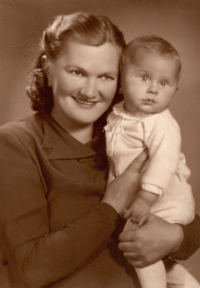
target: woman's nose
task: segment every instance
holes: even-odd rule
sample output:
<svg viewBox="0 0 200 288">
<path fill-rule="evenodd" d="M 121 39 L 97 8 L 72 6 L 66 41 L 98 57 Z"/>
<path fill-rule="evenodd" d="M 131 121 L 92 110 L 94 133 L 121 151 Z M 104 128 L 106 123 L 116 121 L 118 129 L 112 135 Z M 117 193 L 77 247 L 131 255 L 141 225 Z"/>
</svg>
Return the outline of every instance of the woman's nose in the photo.
<svg viewBox="0 0 200 288">
<path fill-rule="evenodd" d="M 151 94 L 156 95 L 158 94 L 158 86 L 156 82 L 150 82 L 147 92 Z"/>
<path fill-rule="evenodd" d="M 83 86 L 82 86 L 80 91 L 82 95 L 86 98 L 94 98 L 96 97 L 98 92 L 97 91 L 97 83 L 96 79 L 86 79 L 86 80 L 83 84 Z"/>
</svg>

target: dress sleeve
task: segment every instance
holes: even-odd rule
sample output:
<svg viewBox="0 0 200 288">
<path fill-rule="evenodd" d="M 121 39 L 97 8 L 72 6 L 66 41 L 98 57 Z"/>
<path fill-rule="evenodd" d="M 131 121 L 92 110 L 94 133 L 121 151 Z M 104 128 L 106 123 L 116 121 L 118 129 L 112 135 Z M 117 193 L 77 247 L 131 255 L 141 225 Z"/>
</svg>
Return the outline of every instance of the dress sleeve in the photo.
<svg viewBox="0 0 200 288">
<path fill-rule="evenodd" d="M 184 234 L 184 239 L 182 243 L 182 244 L 178 250 L 178 251 L 173 254 L 173 258 L 179 260 L 185 260 L 187 259 L 195 253 L 200 247 L 200 219 L 199 215 L 196 214 L 195 218 L 192 222 L 187 225 L 183 225 L 182 227 Z"/>
<path fill-rule="evenodd" d="M 0 190 L 0 243 L 4 255 L 5 261 L 15 278 L 26 287 L 42 287 L 68 276 L 90 259 L 102 246 L 106 244 L 121 220 L 115 210 L 109 205 L 105 203 L 99 203 L 90 210 L 75 222 L 65 227 L 61 230 L 54 232 L 50 231 L 49 218 L 49 212 L 45 194 L 44 184 L 41 180 L 40 174 L 33 158 L 19 139 L 12 134 L 6 131 L 0 132 L 0 181 L 1 185 Z"/>
</svg>

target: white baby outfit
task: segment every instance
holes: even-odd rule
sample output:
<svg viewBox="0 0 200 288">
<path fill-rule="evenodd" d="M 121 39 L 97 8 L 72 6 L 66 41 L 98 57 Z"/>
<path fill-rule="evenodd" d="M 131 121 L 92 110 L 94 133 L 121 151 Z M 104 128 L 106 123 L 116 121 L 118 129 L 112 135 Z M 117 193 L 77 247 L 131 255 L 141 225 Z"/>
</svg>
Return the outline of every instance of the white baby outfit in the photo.
<svg viewBox="0 0 200 288">
<path fill-rule="evenodd" d="M 149 158 L 143 172 L 141 183 L 143 189 L 159 195 L 158 200 L 151 206 L 151 212 L 171 223 L 176 223 L 187 224 L 193 220 L 194 216 L 194 201 L 190 185 L 186 182 L 190 175 L 190 171 L 185 162 L 185 157 L 181 151 L 181 137 L 179 125 L 168 110 L 155 114 L 148 115 L 140 112 L 130 113 L 124 109 L 124 101 L 114 106 L 113 111 L 108 117 L 105 129 L 106 133 L 107 154 L 114 164 L 110 168 L 109 182 L 120 175 L 137 156 L 147 147 Z"/>
<path fill-rule="evenodd" d="M 186 181 L 190 175 L 190 171 L 186 165 L 184 154 L 181 151 L 181 136 L 180 129 L 178 124 L 171 114 L 168 109 L 160 113 L 148 115 L 140 112 L 130 113 L 124 109 L 124 100 L 118 104 L 114 106 L 113 110 L 108 117 L 105 129 L 106 133 L 107 153 L 110 159 L 110 168 L 108 184 L 115 178 L 122 174 L 132 161 L 146 148 L 148 149 L 148 160 L 143 170 L 142 174 L 141 185 L 143 189 L 159 196 L 157 200 L 151 207 L 151 212 L 171 223 L 176 223 L 187 224 L 193 220 L 195 213 L 195 207 L 191 187 Z M 170 269 L 166 270 L 162 261 L 159 261 L 145 268 L 135 268 L 141 284 L 142 288 L 200 288 L 199 284 L 193 276 L 183 267 L 174 261 Z M 128 219 L 124 230 L 131 229 L 132 223 Z"/>
</svg>

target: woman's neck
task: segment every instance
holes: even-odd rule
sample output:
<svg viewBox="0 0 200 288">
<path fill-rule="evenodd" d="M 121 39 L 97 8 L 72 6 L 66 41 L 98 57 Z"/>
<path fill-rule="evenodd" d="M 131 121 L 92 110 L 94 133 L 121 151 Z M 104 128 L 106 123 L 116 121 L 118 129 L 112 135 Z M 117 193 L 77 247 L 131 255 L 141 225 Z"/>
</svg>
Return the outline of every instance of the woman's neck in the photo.
<svg viewBox="0 0 200 288">
<path fill-rule="evenodd" d="M 93 131 L 93 124 L 83 125 L 72 123 L 69 121 L 61 121 L 64 119 L 62 119 L 55 114 L 53 113 L 51 113 L 52 118 L 69 134 L 80 142 L 84 144 L 88 142 L 92 139 Z"/>
<path fill-rule="evenodd" d="M 66 129 L 69 134 L 80 142 L 84 144 L 89 142 L 92 138 L 93 132 L 93 125 L 92 127 L 90 126 L 84 126 L 86 127 L 82 127 L 78 129 L 68 129 L 68 128 Z"/>
</svg>

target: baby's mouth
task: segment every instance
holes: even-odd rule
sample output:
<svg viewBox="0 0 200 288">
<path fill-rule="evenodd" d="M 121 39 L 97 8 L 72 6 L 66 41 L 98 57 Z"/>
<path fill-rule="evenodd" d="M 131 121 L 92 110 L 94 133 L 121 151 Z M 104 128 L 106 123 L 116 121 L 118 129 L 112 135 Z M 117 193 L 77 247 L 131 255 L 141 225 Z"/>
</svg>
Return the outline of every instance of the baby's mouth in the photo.
<svg viewBox="0 0 200 288">
<path fill-rule="evenodd" d="M 146 105 L 150 105 L 156 102 L 152 99 L 144 99 L 143 98 L 142 103 Z"/>
</svg>

